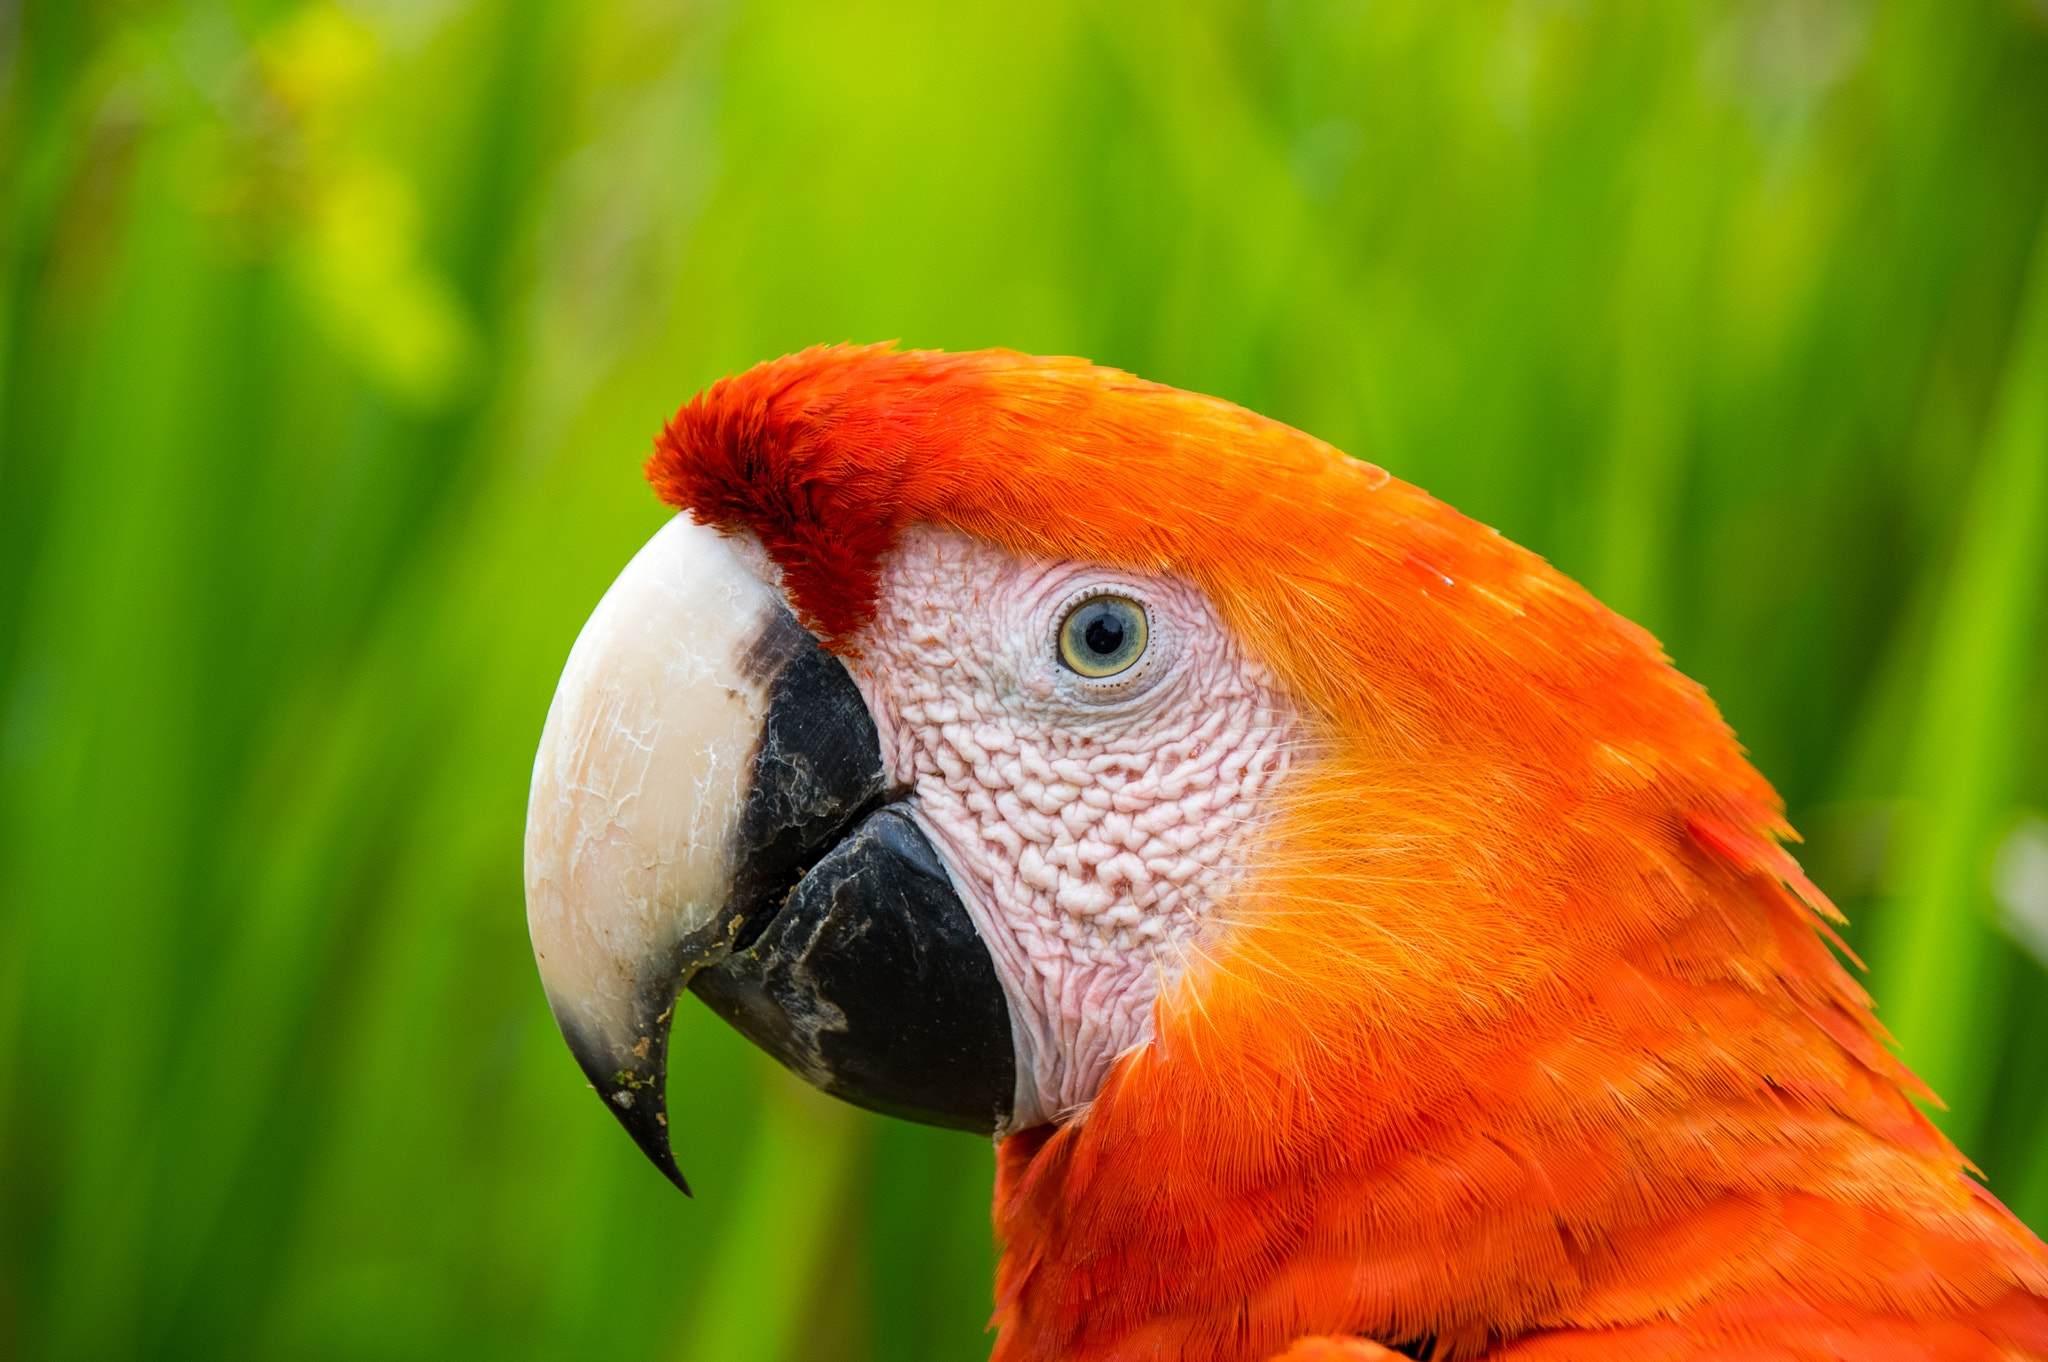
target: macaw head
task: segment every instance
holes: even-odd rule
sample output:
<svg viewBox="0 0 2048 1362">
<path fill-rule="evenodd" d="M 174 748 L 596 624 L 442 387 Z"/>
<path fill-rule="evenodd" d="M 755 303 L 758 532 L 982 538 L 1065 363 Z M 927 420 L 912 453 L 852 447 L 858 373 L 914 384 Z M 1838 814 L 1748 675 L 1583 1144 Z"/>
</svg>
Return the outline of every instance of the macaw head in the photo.
<svg viewBox="0 0 2048 1362">
<path fill-rule="evenodd" d="M 612 1112 L 672 1179 L 667 1024 L 686 989 L 800 1076 L 853 1103 L 999 1138 L 1003 1345 L 1029 1356 L 1086 1355 L 1093 1339 L 1232 1357 L 1318 1327 L 1467 1348 L 1568 1308 L 1625 1319 L 1636 1308 L 1610 1269 L 1640 1248 L 1709 1281 L 1722 1256 L 1668 1235 L 1673 1209 L 1724 1205 L 1738 1230 L 1752 1212 L 1729 1189 L 1866 1175 L 1877 1130 L 1888 1170 L 1937 1207 L 1954 1203 L 1956 1156 L 1917 1111 L 1856 987 L 1818 934 L 1832 910 L 1785 853 L 1780 808 L 1699 687 L 1674 671 L 1651 639 L 1530 553 L 1374 467 L 1244 409 L 1072 360 L 844 347 L 807 350 L 714 384 L 662 433 L 647 474 L 676 515 L 623 571 L 576 642 L 541 739 L 526 835 L 529 921 L 546 993 L 569 1044 Z"/>
</svg>

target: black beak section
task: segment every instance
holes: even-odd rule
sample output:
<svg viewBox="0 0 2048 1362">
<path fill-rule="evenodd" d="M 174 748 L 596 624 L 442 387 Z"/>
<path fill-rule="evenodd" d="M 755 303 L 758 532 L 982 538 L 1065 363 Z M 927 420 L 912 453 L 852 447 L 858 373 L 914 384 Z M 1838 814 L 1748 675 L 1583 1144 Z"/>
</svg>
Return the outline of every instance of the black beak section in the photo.
<svg viewBox="0 0 2048 1362">
<path fill-rule="evenodd" d="M 903 809 L 888 805 L 868 815 L 799 882 L 750 943 L 693 977 L 689 988 L 743 1035 L 818 1088 L 866 1108 L 919 1122 L 992 1135 L 1009 1117 L 1015 1086 L 1015 1060 L 1007 1006 L 994 965 L 928 839 Z"/>
<path fill-rule="evenodd" d="M 993 963 L 938 854 L 903 802 L 887 789 L 876 727 L 850 674 L 775 598 L 734 600 L 759 584 L 718 592 L 731 573 L 699 529 L 678 518 L 629 567 L 578 640 L 544 733 L 528 827 L 528 912 L 548 997 L 579 1065 L 641 1149 L 680 1189 L 689 1190 L 670 1149 L 666 1084 L 670 1023 L 683 987 L 807 1082 L 857 1105 L 927 1123 L 991 1134 L 1008 1120 L 1017 1076 L 1007 1003 Z M 642 566 L 669 537 L 683 567 Z M 710 603 L 740 612 L 698 625 Z"/>
</svg>

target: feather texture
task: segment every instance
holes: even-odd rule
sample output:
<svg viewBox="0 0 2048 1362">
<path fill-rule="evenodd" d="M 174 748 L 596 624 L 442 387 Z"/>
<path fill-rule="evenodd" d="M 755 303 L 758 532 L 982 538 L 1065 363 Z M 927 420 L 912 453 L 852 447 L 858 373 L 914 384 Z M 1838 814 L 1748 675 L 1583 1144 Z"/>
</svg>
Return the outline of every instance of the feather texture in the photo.
<svg viewBox="0 0 2048 1362">
<path fill-rule="evenodd" d="M 1784 848 L 1792 830 L 1702 689 L 1673 670 L 1652 639 L 1531 554 L 1382 471 L 1243 409 L 1067 359 L 837 347 L 808 350 L 722 381 L 684 407 L 660 438 L 647 472 L 661 496 L 706 522 L 751 528 L 780 563 L 796 606 L 824 637 L 842 640 L 872 611 L 876 563 L 908 524 L 943 524 L 1022 552 L 1178 573 L 1206 590 L 1229 625 L 1305 705 L 1316 740 L 1240 890 L 1156 1006 L 1154 1041 L 1122 1055 L 1085 1117 L 1013 1136 L 999 1148 L 997 1359 L 1337 1359 L 1392 1355 L 1346 1335 L 1441 1358 L 2048 1359 L 2048 1258 L 1918 1108 L 1929 1095 L 1891 1053 L 1865 994 L 1829 948 L 1835 911 Z"/>
</svg>

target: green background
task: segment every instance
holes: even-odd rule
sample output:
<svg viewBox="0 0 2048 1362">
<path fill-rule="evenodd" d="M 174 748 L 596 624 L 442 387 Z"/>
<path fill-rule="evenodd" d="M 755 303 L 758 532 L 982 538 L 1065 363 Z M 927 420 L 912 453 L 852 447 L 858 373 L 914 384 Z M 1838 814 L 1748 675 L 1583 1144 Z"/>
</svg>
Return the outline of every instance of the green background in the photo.
<svg viewBox="0 0 2048 1362">
<path fill-rule="evenodd" d="M 27 0 L 0 19 L 0 1355 L 29 1358 L 971 1358 L 987 1351 L 990 1152 L 977 1140 L 880 1122 L 800 1093 L 693 1005 L 678 1024 L 672 1108 L 694 1202 L 662 1183 L 588 1093 L 547 1017 L 524 938 L 519 845 L 528 766 L 559 664 L 600 590 L 662 518 L 637 469 L 665 415 L 718 374 L 808 343 L 847 339 L 1074 353 L 1245 403 L 1379 462 L 1542 552 L 1651 629 L 1713 693 L 1810 838 L 1805 860 L 1845 908 L 1903 1050 L 1953 1105 L 1942 1119 L 2018 1211 L 2048 1223 L 2048 978 L 2022 941 L 2048 941 L 2047 719 L 2042 670 L 2048 498 L 2048 6 L 2037 0 L 1395 0 L 969 4 L 959 0 L 365 0 L 358 2 Z"/>
</svg>

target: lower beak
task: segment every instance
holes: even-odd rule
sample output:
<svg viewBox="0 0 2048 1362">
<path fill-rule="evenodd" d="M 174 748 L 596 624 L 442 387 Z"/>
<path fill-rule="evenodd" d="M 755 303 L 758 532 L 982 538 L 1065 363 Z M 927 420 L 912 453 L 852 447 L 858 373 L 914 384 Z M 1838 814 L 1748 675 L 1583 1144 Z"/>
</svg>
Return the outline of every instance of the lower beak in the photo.
<svg viewBox="0 0 2048 1362">
<path fill-rule="evenodd" d="M 1007 1005 L 991 959 L 910 802 L 887 789 L 875 724 L 845 667 L 796 621 L 776 590 L 749 572 L 726 538 L 679 515 L 652 538 L 605 595 L 574 645 L 543 729 L 530 796 L 525 848 L 528 920 L 541 976 L 555 1017 L 584 1072 L 649 1158 L 687 1193 L 669 1144 L 666 1068 L 670 1020 L 683 987 L 814 1086 L 864 1106 L 925 1122 L 993 1134 L 1008 1120 L 1016 1071 Z"/>
</svg>

